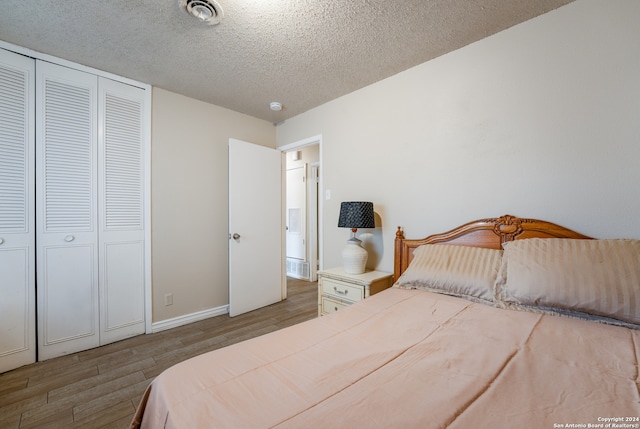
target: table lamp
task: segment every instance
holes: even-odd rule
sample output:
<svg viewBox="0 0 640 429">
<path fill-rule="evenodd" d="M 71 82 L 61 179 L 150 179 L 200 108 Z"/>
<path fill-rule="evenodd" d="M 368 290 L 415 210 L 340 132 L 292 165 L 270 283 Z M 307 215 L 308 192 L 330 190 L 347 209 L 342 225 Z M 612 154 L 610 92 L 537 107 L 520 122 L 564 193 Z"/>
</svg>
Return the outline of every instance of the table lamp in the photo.
<svg viewBox="0 0 640 429">
<path fill-rule="evenodd" d="M 358 228 L 375 228 L 375 222 L 372 202 L 342 202 L 341 204 L 338 227 L 347 228 L 351 228 L 352 233 L 352 237 L 347 241 L 347 245 L 342 252 L 344 268 L 345 272 L 351 274 L 360 274 L 364 273 L 368 255 L 367 251 L 361 246 L 361 240 L 357 239 L 355 235 Z"/>
</svg>

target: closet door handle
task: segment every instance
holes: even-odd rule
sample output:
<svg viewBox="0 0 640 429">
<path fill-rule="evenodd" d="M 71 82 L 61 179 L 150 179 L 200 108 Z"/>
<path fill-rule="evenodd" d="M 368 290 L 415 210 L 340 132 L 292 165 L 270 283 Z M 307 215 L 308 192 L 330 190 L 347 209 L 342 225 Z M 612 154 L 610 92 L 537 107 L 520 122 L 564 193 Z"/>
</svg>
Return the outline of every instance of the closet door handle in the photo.
<svg viewBox="0 0 640 429">
<path fill-rule="evenodd" d="M 4 242 L 4 239 L 2 238 L 0 238 L 0 244 L 1 246 Z"/>
<path fill-rule="evenodd" d="M 64 241 L 67 242 L 71 242 L 76 238 L 72 235 L 68 235 L 64 237 Z"/>
</svg>

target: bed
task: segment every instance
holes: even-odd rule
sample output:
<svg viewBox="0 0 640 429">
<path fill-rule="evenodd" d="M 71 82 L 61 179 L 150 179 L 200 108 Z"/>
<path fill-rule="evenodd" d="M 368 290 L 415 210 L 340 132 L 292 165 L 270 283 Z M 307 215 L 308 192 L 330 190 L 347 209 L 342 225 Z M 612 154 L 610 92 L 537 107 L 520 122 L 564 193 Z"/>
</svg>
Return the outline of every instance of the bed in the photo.
<svg viewBox="0 0 640 429">
<path fill-rule="evenodd" d="M 134 428 L 303 428 L 326 427 L 365 428 L 467 428 L 472 427 L 567 428 L 571 427 L 640 428 L 640 240 L 596 240 L 552 223 L 507 215 L 470 222 L 447 232 L 420 239 L 405 239 L 401 227 L 396 234 L 394 266 L 395 286 L 335 313 L 193 358 L 164 371 L 148 387 L 130 427 Z"/>
</svg>

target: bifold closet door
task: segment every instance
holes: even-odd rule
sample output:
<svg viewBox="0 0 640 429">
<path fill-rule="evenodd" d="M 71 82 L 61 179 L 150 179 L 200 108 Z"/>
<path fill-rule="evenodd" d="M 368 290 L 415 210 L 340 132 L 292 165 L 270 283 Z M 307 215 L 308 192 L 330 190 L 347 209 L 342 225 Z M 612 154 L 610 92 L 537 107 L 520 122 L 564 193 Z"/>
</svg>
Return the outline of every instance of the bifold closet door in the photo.
<svg viewBox="0 0 640 429">
<path fill-rule="evenodd" d="M 145 90 L 104 78 L 99 78 L 99 143 L 98 148 L 99 170 L 99 259 L 100 319 L 101 345 L 145 332 L 144 303 L 145 244 L 144 213 L 144 129 L 143 125 Z"/>
<path fill-rule="evenodd" d="M 144 177 L 144 128 L 145 90 L 87 73 L 43 62 L 37 62 L 36 143 L 37 255 L 39 360 L 41 360 L 98 346 L 145 332 L 144 296 L 145 270 Z"/>
<path fill-rule="evenodd" d="M 36 61 L 36 186 L 38 342 L 39 360 L 88 349 L 99 345 L 98 246 L 97 201 L 97 76 L 42 61 Z"/>
<path fill-rule="evenodd" d="M 33 98 L 35 82 L 35 63 L 32 59 L 0 49 L 0 373 L 34 362 L 36 357 L 35 326 L 35 255 L 34 192 L 34 115 Z"/>
</svg>

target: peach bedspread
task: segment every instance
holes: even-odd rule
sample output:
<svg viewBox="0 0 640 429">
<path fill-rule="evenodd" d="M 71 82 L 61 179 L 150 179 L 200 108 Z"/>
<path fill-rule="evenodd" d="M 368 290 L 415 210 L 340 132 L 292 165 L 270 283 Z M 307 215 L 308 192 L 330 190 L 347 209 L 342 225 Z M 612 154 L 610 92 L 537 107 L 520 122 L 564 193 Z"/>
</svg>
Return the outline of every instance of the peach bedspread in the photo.
<svg viewBox="0 0 640 429">
<path fill-rule="evenodd" d="M 301 428 L 326 427 L 365 428 L 477 428 L 504 427 L 536 428 L 581 427 L 605 427 L 609 423 L 627 425 L 610 427 L 640 427 L 640 402 L 638 364 L 640 353 L 640 331 L 568 318 L 498 309 L 457 298 L 422 291 L 391 288 L 336 313 L 196 357 L 168 369 L 154 380 L 145 394 L 132 424 L 133 428 Z"/>
</svg>

